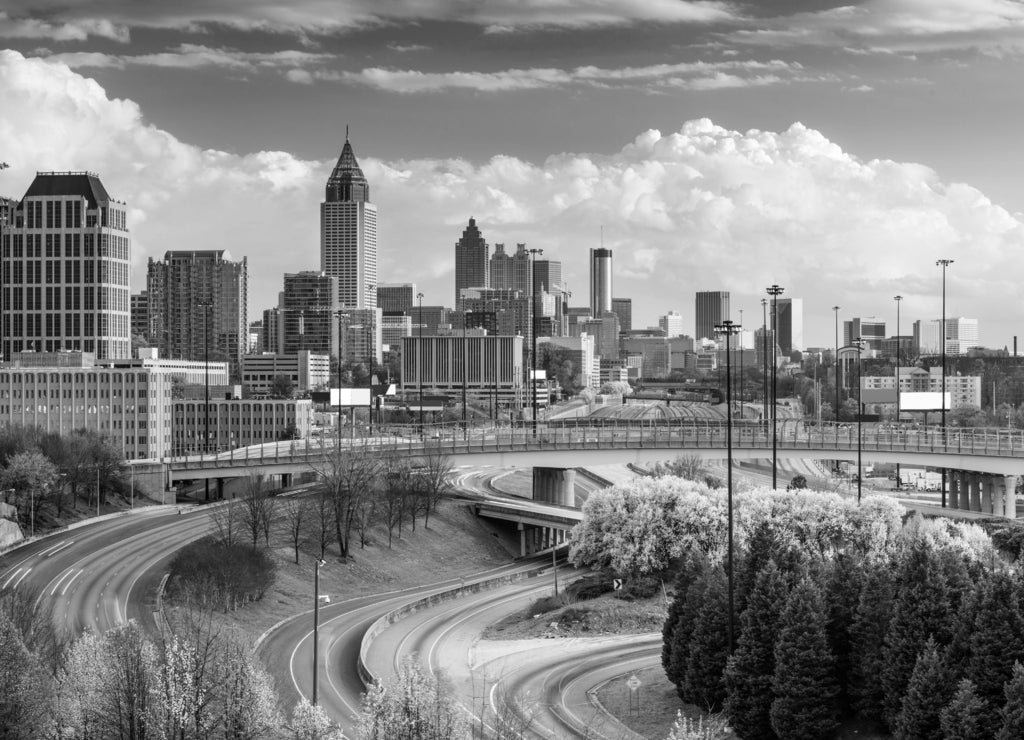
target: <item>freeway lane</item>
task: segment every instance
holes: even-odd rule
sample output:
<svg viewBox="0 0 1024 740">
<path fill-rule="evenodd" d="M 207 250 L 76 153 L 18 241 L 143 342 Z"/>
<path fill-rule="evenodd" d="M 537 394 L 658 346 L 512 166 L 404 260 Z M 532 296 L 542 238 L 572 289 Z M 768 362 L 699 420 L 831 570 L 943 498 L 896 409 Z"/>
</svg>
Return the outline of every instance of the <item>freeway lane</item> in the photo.
<svg viewBox="0 0 1024 740">
<path fill-rule="evenodd" d="M 117 519 L 98 522 L 56 534 L 0 556 L 0 590 L 34 590 L 38 599 L 49 604 L 57 626 L 72 636 L 90 628 L 102 632 L 131 618 L 149 622 L 140 587 L 151 568 L 182 546 L 206 533 L 210 527 L 209 511 L 189 509 L 151 507 Z"/>
</svg>

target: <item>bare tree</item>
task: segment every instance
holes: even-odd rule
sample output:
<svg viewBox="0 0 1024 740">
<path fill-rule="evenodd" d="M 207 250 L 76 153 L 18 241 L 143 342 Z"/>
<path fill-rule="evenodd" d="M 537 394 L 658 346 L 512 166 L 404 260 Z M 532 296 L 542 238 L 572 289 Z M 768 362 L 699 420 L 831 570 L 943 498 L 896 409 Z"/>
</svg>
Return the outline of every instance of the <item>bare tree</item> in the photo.
<svg viewBox="0 0 1024 740">
<path fill-rule="evenodd" d="M 246 480 L 240 515 L 242 525 L 250 536 L 253 549 L 256 549 L 260 533 L 268 530 L 270 525 L 272 504 L 266 491 L 263 476 L 253 473 Z M 266 535 L 267 541 L 270 535 Z"/>
<path fill-rule="evenodd" d="M 369 495 L 378 487 L 381 470 L 381 464 L 377 459 L 341 448 L 326 449 L 320 459 L 312 466 L 319 476 L 321 489 L 329 498 L 334 508 L 334 526 L 341 557 L 348 557 L 352 530 L 360 519 L 361 513 Z"/>
<path fill-rule="evenodd" d="M 418 487 L 421 491 L 424 499 L 425 527 L 429 527 L 429 516 L 431 509 L 435 512 L 440 501 L 451 489 L 450 477 L 453 467 L 450 456 L 437 449 L 428 449 L 419 459 L 416 471 Z"/>
<path fill-rule="evenodd" d="M 330 541 L 335 522 L 335 508 L 329 491 L 319 489 L 310 500 L 312 504 L 310 508 L 312 523 L 312 531 L 319 549 L 319 558 L 324 559 Z"/>
<path fill-rule="evenodd" d="M 279 501 L 279 505 L 282 515 L 282 520 L 288 540 L 294 551 L 295 563 L 298 564 L 300 548 L 305 540 L 305 528 L 309 522 L 315 519 L 311 510 L 311 503 L 306 499 L 290 497 Z"/>
<path fill-rule="evenodd" d="M 243 530 L 242 510 L 232 501 L 227 503 L 217 505 L 210 509 L 210 517 L 213 523 L 215 532 L 215 538 L 227 546 L 235 545 L 240 538 Z"/>
</svg>

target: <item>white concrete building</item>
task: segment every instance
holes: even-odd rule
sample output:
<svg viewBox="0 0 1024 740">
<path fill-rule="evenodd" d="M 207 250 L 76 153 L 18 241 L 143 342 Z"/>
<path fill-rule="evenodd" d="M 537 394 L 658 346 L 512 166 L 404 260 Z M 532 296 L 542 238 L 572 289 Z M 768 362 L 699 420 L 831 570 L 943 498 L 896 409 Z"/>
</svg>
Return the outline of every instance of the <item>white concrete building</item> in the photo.
<svg viewBox="0 0 1024 740">
<path fill-rule="evenodd" d="M 249 387 L 251 393 L 255 396 L 266 397 L 271 391 L 276 377 L 280 375 L 287 376 L 291 381 L 296 392 L 305 393 L 328 385 L 330 377 L 330 355 L 302 351 L 294 354 L 280 354 L 268 353 L 247 355 L 243 357 L 241 373 L 243 384 Z"/>
</svg>

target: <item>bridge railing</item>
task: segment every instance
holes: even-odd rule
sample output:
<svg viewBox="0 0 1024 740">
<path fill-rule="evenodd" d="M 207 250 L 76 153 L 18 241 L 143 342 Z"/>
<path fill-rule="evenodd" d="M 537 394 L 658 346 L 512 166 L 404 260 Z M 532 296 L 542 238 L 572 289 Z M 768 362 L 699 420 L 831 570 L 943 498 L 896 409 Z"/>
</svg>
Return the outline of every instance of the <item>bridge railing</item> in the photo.
<svg viewBox="0 0 1024 740">
<path fill-rule="evenodd" d="M 313 462 L 340 449 L 356 454 L 394 454 L 406 456 L 540 450 L 573 450 L 653 447 L 678 449 L 680 454 L 707 448 L 721 449 L 727 442 L 727 424 L 710 420 L 669 420 L 634 420 L 617 424 L 588 424 L 586 420 L 567 420 L 551 423 L 499 426 L 447 424 L 386 426 L 377 428 L 372 436 L 320 437 L 270 443 L 209 454 L 170 457 L 168 461 L 174 469 L 244 466 L 253 464 Z M 909 451 L 989 455 L 1013 457 L 1024 456 L 1024 430 L 901 425 L 872 423 L 818 423 L 794 419 L 779 419 L 774 428 L 774 442 L 781 449 L 856 450 L 859 438 L 864 451 Z M 770 450 L 773 443 L 773 423 L 744 421 L 732 424 L 732 446 Z"/>
</svg>

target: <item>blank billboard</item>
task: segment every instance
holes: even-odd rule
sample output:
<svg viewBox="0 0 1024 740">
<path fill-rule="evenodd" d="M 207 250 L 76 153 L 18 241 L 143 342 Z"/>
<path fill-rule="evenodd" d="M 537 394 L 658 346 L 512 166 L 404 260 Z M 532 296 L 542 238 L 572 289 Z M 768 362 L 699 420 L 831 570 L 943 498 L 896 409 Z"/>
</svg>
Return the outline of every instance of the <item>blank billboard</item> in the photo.
<svg viewBox="0 0 1024 740">
<path fill-rule="evenodd" d="M 943 393 L 933 392 L 905 392 L 900 394 L 900 405 L 902 411 L 940 411 L 943 407 L 942 401 L 943 397 Z M 950 407 L 950 393 L 945 393 L 945 407 L 948 411 Z"/>
<path fill-rule="evenodd" d="M 861 399 L 864 404 L 896 404 L 896 389 L 863 389 L 861 392 L 862 397 Z"/>
<path fill-rule="evenodd" d="M 340 396 L 340 405 L 349 407 L 354 406 L 369 406 L 370 402 L 370 388 L 345 388 L 337 389 L 331 388 L 331 406 L 338 406 Z"/>
</svg>

